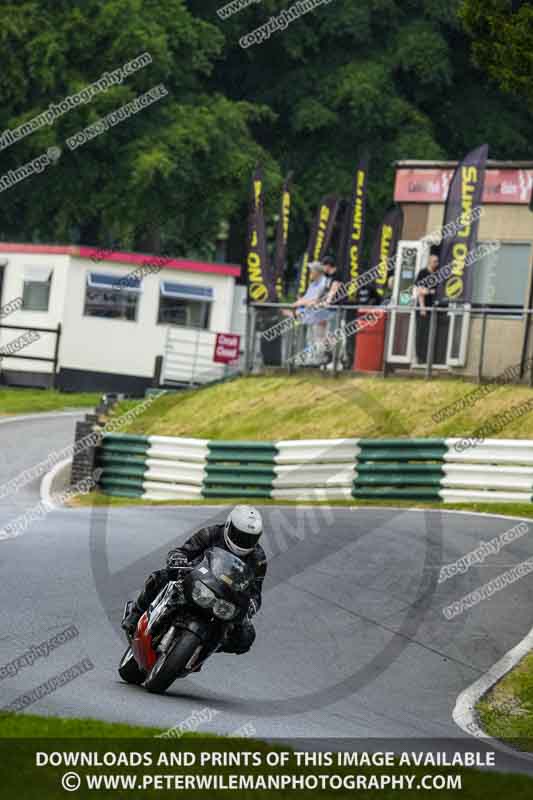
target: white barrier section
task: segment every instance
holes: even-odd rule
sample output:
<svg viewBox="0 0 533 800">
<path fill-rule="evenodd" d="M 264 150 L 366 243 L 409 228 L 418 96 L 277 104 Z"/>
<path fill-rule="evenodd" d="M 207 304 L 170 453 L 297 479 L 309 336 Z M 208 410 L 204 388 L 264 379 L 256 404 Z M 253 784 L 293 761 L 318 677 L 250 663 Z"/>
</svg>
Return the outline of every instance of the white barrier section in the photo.
<svg viewBox="0 0 533 800">
<path fill-rule="evenodd" d="M 196 462 L 176 461 L 172 461 L 155 459 L 148 458 L 146 462 L 147 469 L 144 476 L 146 480 L 151 481 L 174 482 L 202 486 L 205 473 L 205 469 L 204 465 Z"/>
<path fill-rule="evenodd" d="M 349 463 L 354 464 L 361 451 L 358 445 L 360 439 L 340 439 L 334 440 L 283 441 L 275 443 L 279 453 L 274 459 L 275 463 L 280 465 L 289 464 L 306 464 L 310 462 L 321 463 Z"/>
<path fill-rule="evenodd" d="M 444 457 L 445 462 L 506 464 L 527 465 L 533 465 L 533 440 L 505 440 L 491 439 L 477 443 L 467 437 L 461 439 L 457 438 L 444 440 L 448 450 Z"/>
<path fill-rule="evenodd" d="M 515 492 L 485 491 L 465 490 L 442 490 L 438 493 L 444 502 L 458 502 L 462 503 L 479 502 L 485 503 L 494 502 L 508 502 L 531 503 L 531 495 L 523 493 Z"/>
<path fill-rule="evenodd" d="M 447 452 L 444 457 L 443 475 L 440 496 L 446 502 L 517 502 L 530 503 L 533 490 L 533 440 L 514 440 L 492 439 L 479 442 L 465 437 L 446 440 Z"/>
<path fill-rule="evenodd" d="M 299 501 L 349 499 L 351 495 L 355 473 L 355 466 L 359 452 L 358 439 L 339 439 L 334 440 L 284 441 L 276 443 L 278 454 L 275 458 L 275 477 L 273 481 L 272 498 Z"/>
<path fill-rule="evenodd" d="M 349 487 L 324 489 L 318 488 L 306 488 L 302 487 L 289 489 L 273 489 L 271 494 L 272 499 L 297 501 L 304 502 L 334 500 L 343 500 L 350 499 L 352 495 L 352 486 Z"/>
<path fill-rule="evenodd" d="M 273 482 L 274 488 L 304 487 L 308 486 L 318 488 L 324 487 L 347 486 L 351 487 L 354 481 L 354 463 L 345 465 L 337 464 L 324 464 L 311 466 L 307 464 L 276 467 L 276 477 Z"/>
<path fill-rule="evenodd" d="M 185 485 L 166 483 L 151 481 L 144 481 L 143 486 L 144 492 L 143 499 L 160 500 L 173 500 L 178 499 L 183 500 L 198 499 L 202 499 L 202 486 L 196 487 L 189 485 Z"/>
<path fill-rule="evenodd" d="M 150 436 L 148 440 L 150 445 L 146 455 L 146 470 L 143 484 L 144 498 L 154 500 L 197 499 L 202 497 L 202 490 L 208 453 L 208 440 L 172 437 Z"/>
<path fill-rule="evenodd" d="M 146 454 L 147 459 L 167 459 L 173 461 L 192 461 L 204 464 L 207 458 L 208 452 L 208 440 L 184 438 L 155 436 L 149 436 L 148 439 L 150 446 Z"/>
</svg>

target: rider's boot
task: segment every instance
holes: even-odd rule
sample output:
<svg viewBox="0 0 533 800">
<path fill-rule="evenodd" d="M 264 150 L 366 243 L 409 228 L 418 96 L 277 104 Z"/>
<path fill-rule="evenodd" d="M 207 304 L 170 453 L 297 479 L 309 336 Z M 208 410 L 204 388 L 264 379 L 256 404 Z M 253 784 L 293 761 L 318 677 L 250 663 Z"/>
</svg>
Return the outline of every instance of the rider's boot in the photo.
<svg viewBox="0 0 533 800">
<path fill-rule="evenodd" d="M 129 613 L 125 618 L 122 623 L 122 627 L 128 636 L 131 638 L 133 637 L 136 631 L 138 623 L 140 618 L 144 612 L 139 607 L 136 603 L 133 603 Z"/>
</svg>

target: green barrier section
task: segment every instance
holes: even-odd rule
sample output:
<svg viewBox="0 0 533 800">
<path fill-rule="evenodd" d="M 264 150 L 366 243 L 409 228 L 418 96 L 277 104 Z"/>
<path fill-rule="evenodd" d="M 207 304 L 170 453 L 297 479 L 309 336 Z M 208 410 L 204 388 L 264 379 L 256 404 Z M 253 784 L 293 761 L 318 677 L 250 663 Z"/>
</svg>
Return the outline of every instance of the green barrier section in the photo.
<svg viewBox="0 0 533 800">
<path fill-rule="evenodd" d="M 275 472 L 274 460 L 277 454 L 277 448 L 273 443 L 251 442 L 233 442 L 222 441 L 208 443 L 208 455 L 202 493 L 204 497 L 246 497 L 269 498 L 271 494 Z"/>
<path fill-rule="evenodd" d="M 352 494 L 354 498 L 441 500 L 439 493 L 443 472 L 444 456 L 448 450 L 443 439 L 400 439 L 396 440 L 360 440 L 361 451 L 358 460 Z"/>
<path fill-rule="evenodd" d="M 423 473 L 418 473 L 408 476 L 402 476 L 398 474 L 391 474 L 383 472 L 375 475 L 361 476 L 360 474 L 356 480 L 357 486 L 381 486 L 385 485 L 392 486 L 403 486 L 407 485 L 426 486 L 437 486 L 440 490 L 441 476 L 427 475 Z"/>
<path fill-rule="evenodd" d="M 422 470 L 426 475 L 431 474 L 440 477 L 444 474 L 443 467 L 437 464 L 432 463 L 421 465 L 417 463 L 413 464 L 407 463 L 359 463 L 356 468 L 357 472 L 362 475 L 387 472 L 389 474 L 397 473 L 402 475 L 407 474 L 421 474 Z"/>
<path fill-rule="evenodd" d="M 446 452 L 446 448 L 428 448 L 418 447 L 408 448 L 407 447 L 400 449 L 389 448 L 367 449 L 363 449 L 358 460 L 379 461 L 405 462 L 422 461 L 441 461 Z"/>
<path fill-rule="evenodd" d="M 245 489 L 237 487 L 224 489 L 220 488 L 204 488 L 202 495 L 207 498 L 229 498 L 242 497 L 270 499 L 271 495 L 270 490 L 258 489 Z"/>
<path fill-rule="evenodd" d="M 354 489 L 351 495 L 355 498 L 364 499 L 397 499 L 420 500 L 435 500 L 440 501 L 439 493 L 433 489 L 428 489 L 412 487 L 403 489 L 395 489 L 387 487 L 381 487 L 372 489 L 368 488 L 364 490 Z"/>
<path fill-rule="evenodd" d="M 103 469 L 100 478 L 100 486 L 104 493 L 117 496 L 134 497 L 143 496 L 143 484 L 146 467 L 146 454 L 149 448 L 148 437 L 120 434 L 108 434 L 103 437 L 103 441 L 97 457 L 97 465 Z"/>
</svg>

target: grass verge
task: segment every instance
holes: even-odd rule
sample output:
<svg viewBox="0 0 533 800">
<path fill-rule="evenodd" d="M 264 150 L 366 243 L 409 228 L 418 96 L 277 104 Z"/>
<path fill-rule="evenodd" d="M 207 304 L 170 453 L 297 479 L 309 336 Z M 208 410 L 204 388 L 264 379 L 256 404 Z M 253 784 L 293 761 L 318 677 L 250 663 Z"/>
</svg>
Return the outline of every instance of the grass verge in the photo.
<svg viewBox="0 0 533 800">
<path fill-rule="evenodd" d="M 230 440 L 272 440 L 350 437 L 376 438 L 415 437 L 446 438 L 471 434 L 483 424 L 496 423 L 501 413 L 516 407 L 533 397 L 533 390 L 526 386 L 491 384 L 485 394 L 468 408 L 439 421 L 436 414 L 480 387 L 458 380 L 389 379 L 343 376 L 336 379 L 321 375 L 307 375 L 250 377 L 189 392 L 167 395 L 156 401 L 122 431 L 135 434 L 175 436 Z M 533 438 L 533 413 L 525 413 L 494 435 L 501 438 Z M 112 416 L 118 416 L 136 405 L 133 400 L 116 405 Z"/>
<path fill-rule="evenodd" d="M 173 739 L 152 738 L 157 729 L 107 724 L 89 720 L 69 720 L 21 715 L 0 716 L 0 738 L 2 750 L 2 796 L 35 799 L 65 797 L 62 781 L 68 776 L 71 790 L 73 781 L 78 781 L 76 798 L 115 797 L 122 787 L 122 796 L 161 797 L 161 789 L 172 789 L 175 780 L 196 780 L 204 785 L 215 778 L 226 782 L 244 777 L 246 788 L 238 789 L 238 797 L 247 800 L 266 798 L 315 798 L 364 797 L 370 800 L 392 800 L 399 797 L 419 800 L 436 794 L 444 800 L 455 798 L 494 800 L 501 797 L 525 800 L 533 794 L 533 780 L 530 776 L 499 773 L 496 768 L 484 771 L 454 767 L 415 766 L 411 751 L 416 755 L 419 747 L 392 742 L 382 750 L 405 750 L 410 762 L 400 765 L 399 759 L 387 766 L 346 766 L 336 753 L 329 753 L 330 763 L 307 766 L 294 752 L 303 748 L 275 745 L 251 739 L 241 740 L 187 733 L 179 743 Z M 288 781 L 330 780 L 335 788 L 302 787 L 273 790 L 262 788 L 270 779 L 278 782 L 282 776 Z M 220 788 L 201 789 L 197 791 L 174 787 L 183 797 L 225 798 L 229 792 Z M 87 766 L 72 761 L 80 752 L 97 761 L 97 765 Z M 242 759 L 242 765 L 235 764 L 236 755 Z M 354 742 L 354 748 L 361 750 L 361 742 Z M 347 784 L 339 788 L 338 780 Z M 121 777 L 127 784 L 121 786 Z"/>
<path fill-rule="evenodd" d="M 91 719 L 66 719 L 54 717 L 42 717 L 33 715 L 8 713 L 0 715 L 0 739 L 5 738 L 141 738 L 152 737 L 162 732 L 160 728 L 143 727 L 117 723 L 109 723 Z"/>
<path fill-rule="evenodd" d="M 533 752 L 533 652 L 522 660 L 519 665 L 505 676 L 478 704 L 476 709 L 483 729 L 491 736 L 508 741 L 513 739 L 520 748 Z"/>
<path fill-rule="evenodd" d="M 43 390 L 15 388 L 1 388 L 0 393 L 0 416 L 42 412 L 70 409 L 80 409 L 93 408 L 99 401 L 101 394 L 93 393 L 62 393 L 52 390 Z"/>
<path fill-rule="evenodd" d="M 323 506 L 345 508 L 353 507 L 358 508 L 381 508 L 430 509 L 440 510 L 444 512 L 454 510 L 487 514 L 526 518 L 533 518 L 533 504 L 503 503 L 471 503 L 465 504 L 420 502 L 400 500 L 337 500 L 321 502 L 317 501 L 289 501 L 260 499 L 254 503 L 258 506 L 287 506 L 291 507 L 306 506 Z M 68 505 L 72 507 L 135 506 L 223 506 L 254 502 L 249 498 L 213 498 L 197 500 L 176 500 L 153 501 L 136 498 L 114 497 L 97 492 L 93 492 L 83 495 L 79 495 L 69 500 Z"/>
</svg>

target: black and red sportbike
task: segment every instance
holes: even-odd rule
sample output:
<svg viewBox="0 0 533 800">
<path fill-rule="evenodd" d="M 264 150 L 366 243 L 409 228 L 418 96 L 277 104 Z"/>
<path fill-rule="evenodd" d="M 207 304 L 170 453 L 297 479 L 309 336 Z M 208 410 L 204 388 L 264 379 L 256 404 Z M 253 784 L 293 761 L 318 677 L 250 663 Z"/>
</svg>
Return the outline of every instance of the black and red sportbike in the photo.
<svg viewBox="0 0 533 800">
<path fill-rule="evenodd" d="M 225 550 L 215 547 L 206 552 L 198 564 L 183 569 L 178 579 L 169 582 L 139 619 L 135 633 L 129 640 L 129 646 L 120 662 L 118 672 L 125 682 L 144 686 L 149 692 L 164 693 L 174 681 L 200 669 L 203 663 L 220 648 L 234 625 L 242 623 L 247 615 L 255 576 L 252 571 L 242 560 Z M 123 619 L 129 614 L 133 601 L 127 601 Z"/>
</svg>

